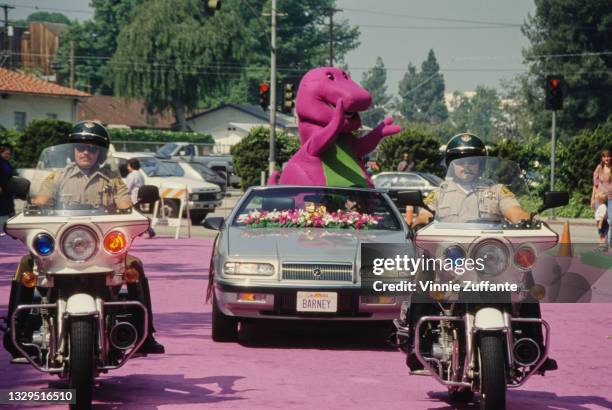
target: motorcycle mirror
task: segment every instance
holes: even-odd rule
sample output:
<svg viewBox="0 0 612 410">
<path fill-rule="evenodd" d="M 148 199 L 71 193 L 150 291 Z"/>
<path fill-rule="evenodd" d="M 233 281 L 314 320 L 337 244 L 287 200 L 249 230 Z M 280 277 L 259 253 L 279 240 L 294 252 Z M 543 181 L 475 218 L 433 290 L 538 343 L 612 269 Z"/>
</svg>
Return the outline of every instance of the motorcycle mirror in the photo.
<svg viewBox="0 0 612 410">
<path fill-rule="evenodd" d="M 138 192 L 137 201 L 138 204 L 143 203 L 153 203 L 160 200 L 160 196 L 159 191 L 157 187 L 152 185 L 144 185 L 139 188 Z"/>
<path fill-rule="evenodd" d="M 20 177 L 11 177 L 8 181 L 6 186 L 7 192 L 11 193 L 15 197 L 22 200 L 26 200 L 30 189 L 30 181 L 24 178 Z"/>
<path fill-rule="evenodd" d="M 202 224 L 204 228 L 215 230 L 219 231 L 223 225 L 224 221 L 224 217 L 209 217 L 204 220 Z"/>
<path fill-rule="evenodd" d="M 567 205 L 569 202 L 569 192 L 553 191 L 549 191 L 544 193 L 543 201 L 543 205 L 538 209 L 537 213 L 539 214 L 545 210 L 558 207 Z"/>
<path fill-rule="evenodd" d="M 418 190 L 419 191 L 402 191 L 397 193 L 397 203 L 399 208 L 402 209 L 409 205 L 415 207 L 421 207 L 427 209 L 430 213 L 435 214 L 434 210 L 433 212 L 425 203 L 424 204 L 422 191 Z"/>
</svg>

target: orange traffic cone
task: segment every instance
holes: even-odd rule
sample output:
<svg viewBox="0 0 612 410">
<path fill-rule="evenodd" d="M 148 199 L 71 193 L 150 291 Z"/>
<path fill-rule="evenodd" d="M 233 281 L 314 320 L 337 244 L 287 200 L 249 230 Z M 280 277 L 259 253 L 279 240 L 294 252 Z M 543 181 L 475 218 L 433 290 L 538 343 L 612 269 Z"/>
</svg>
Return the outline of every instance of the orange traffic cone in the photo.
<svg viewBox="0 0 612 410">
<path fill-rule="evenodd" d="M 564 224 L 563 230 L 559 244 L 560 246 L 558 256 L 567 256 L 572 257 L 572 250 L 570 232 L 570 225 L 568 220 Z"/>
</svg>

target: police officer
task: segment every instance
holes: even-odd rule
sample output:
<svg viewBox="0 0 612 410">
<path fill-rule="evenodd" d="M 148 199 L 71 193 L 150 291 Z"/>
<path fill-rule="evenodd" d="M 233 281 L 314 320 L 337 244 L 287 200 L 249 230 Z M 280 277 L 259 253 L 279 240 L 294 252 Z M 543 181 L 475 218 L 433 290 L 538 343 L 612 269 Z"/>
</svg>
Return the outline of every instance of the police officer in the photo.
<svg viewBox="0 0 612 410">
<path fill-rule="evenodd" d="M 484 144 L 476 135 L 464 133 L 452 137 L 447 144 L 445 159 L 446 165 L 450 167 L 447 178 L 440 187 L 430 192 L 424 199 L 424 203 L 435 212 L 438 220 L 444 222 L 466 222 L 481 219 L 498 219 L 502 216 L 511 222 L 516 223 L 530 218 L 529 213 L 523 210 L 513 194 L 506 186 L 492 182 L 481 177 L 487 152 Z M 433 215 L 423 208 L 415 219 L 415 225 L 426 223 Z"/>
<path fill-rule="evenodd" d="M 46 205 L 53 204 L 56 208 L 68 206 L 72 203 L 104 207 L 108 209 L 129 209 L 132 204 L 127 188 L 119 175 L 114 173 L 105 163 L 110 141 L 108 132 L 99 122 L 84 121 L 75 124 L 71 131 L 67 142 L 72 144 L 74 162 L 63 169 L 52 173 L 42 184 L 38 193 L 31 201 L 33 205 Z M 164 353 L 164 347 L 155 340 L 149 287 L 142 263 L 137 257 L 126 255 L 126 268 L 130 267 L 136 269 L 140 275 L 139 283 L 127 285 L 130 299 L 141 301 L 148 309 L 149 325 L 149 334 L 139 351 L 143 353 Z M 26 288 L 18 281 L 22 273 L 33 268 L 32 256 L 24 256 L 21 261 L 12 284 L 8 312 L 9 319 L 17 306 L 31 300 L 33 296 L 33 289 Z M 13 348 L 10 336 L 10 332 L 5 332 L 4 347 L 16 357 L 20 354 Z"/>
<path fill-rule="evenodd" d="M 449 169 L 448 176 L 440 187 L 429 193 L 423 201 L 436 215 L 436 219 L 442 222 L 466 222 L 485 219 L 498 220 L 502 217 L 513 223 L 530 220 L 530 214 L 522 208 L 511 191 L 504 185 L 495 183 L 482 177 L 487 151 L 483 142 L 475 134 L 463 133 L 452 137 L 447 144 L 444 161 Z M 414 372 L 421 372 L 423 367 L 412 351 L 414 325 L 421 316 L 428 314 L 427 302 L 434 303 L 424 295 L 418 295 L 417 302 L 412 305 L 410 311 L 410 336 L 408 342 L 407 366 Z M 539 303 L 524 303 L 519 306 L 521 317 L 541 317 Z M 414 221 L 413 225 L 427 224 L 433 215 L 423 208 Z M 537 341 L 542 341 L 541 327 L 537 326 L 524 326 L 526 331 Z M 557 370 L 556 361 L 549 357 L 539 370 Z"/>
</svg>

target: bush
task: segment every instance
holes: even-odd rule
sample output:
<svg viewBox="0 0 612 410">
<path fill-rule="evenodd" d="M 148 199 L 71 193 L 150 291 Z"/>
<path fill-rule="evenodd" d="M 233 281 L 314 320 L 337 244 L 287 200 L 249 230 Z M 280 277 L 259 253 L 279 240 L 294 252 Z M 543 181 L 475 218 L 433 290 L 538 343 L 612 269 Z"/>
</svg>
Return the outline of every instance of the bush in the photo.
<svg viewBox="0 0 612 410">
<path fill-rule="evenodd" d="M 20 135 L 19 132 L 13 129 L 9 129 L 5 128 L 0 125 L 0 145 L 9 145 L 13 151 L 19 143 L 19 139 Z"/>
<path fill-rule="evenodd" d="M 18 145 L 15 147 L 14 162 L 15 168 L 31 168 L 35 167 L 43 149 L 50 146 L 66 143 L 70 131 L 72 127 L 70 123 L 53 119 L 45 119 L 43 120 L 32 120 L 25 129 L 19 139 Z"/>
<path fill-rule="evenodd" d="M 236 173 L 241 176 L 242 181 L 241 184 L 243 189 L 260 184 L 261 176 L 261 171 L 268 171 L 269 157 L 269 128 L 257 127 L 252 130 L 242 141 L 231 148 L 231 153 L 233 157 Z M 282 132 L 276 135 L 275 142 L 275 155 L 276 163 L 280 165 L 288 161 L 291 156 L 297 151 L 300 145 L 298 139 Z"/>
<path fill-rule="evenodd" d="M 430 134 L 422 130 L 413 128 L 409 128 L 396 135 L 383 139 L 378 148 L 378 161 L 381 165 L 382 171 L 395 171 L 402 158 L 403 151 L 408 150 L 411 160 L 415 162 L 415 170 L 421 172 L 427 172 L 440 176 L 444 176 L 445 170 L 441 166 L 441 157 L 439 153 L 440 142 Z"/>
<path fill-rule="evenodd" d="M 214 144 L 214 139 L 210 134 L 198 132 L 190 132 L 170 131 L 142 129 L 126 129 L 110 128 L 108 130 L 111 137 L 111 141 L 139 141 L 162 142 L 180 142 L 205 143 Z"/>
</svg>

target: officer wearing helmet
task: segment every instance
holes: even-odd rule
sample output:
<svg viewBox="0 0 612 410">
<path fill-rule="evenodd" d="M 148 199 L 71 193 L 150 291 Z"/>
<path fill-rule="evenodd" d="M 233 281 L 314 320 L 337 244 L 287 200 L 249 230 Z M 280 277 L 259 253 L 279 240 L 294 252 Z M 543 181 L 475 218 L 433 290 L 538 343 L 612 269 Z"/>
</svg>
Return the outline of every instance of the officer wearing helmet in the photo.
<svg viewBox="0 0 612 410">
<path fill-rule="evenodd" d="M 84 121 L 76 124 L 72 129 L 67 142 L 72 144 L 70 155 L 74 162 L 62 170 L 55 172 L 46 178 L 37 194 L 31 202 L 36 205 L 44 205 L 50 203 L 57 205 L 69 203 L 77 203 L 110 208 L 127 209 L 132 205 L 128 191 L 119 174 L 112 172 L 110 167 L 104 165 L 110 144 L 110 140 L 107 130 L 99 123 L 91 121 Z"/>
<path fill-rule="evenodd" d="M 445 159 L 446 164 L 449 169 L 448 176 L 441 186 L 428 194 L 424 199 L 424 203 L 435 212 L 438 220 L 445 222 L 466 222 L 481 219 L 497 219 L 501 216 L 513 223 L 529 219 L 530 215 L 522 208 L 511 191 L 504 185 L 495 183 L 482 177 L 487 153 L 485 145 L 477 136 L 467 133 L 463 133 L 454 136 L 449 141 L 446 148 Z M 426 224 L 433 215 L 423 208 L 415 219 L 415 224 Z"/>
<path fill-rule="evenodd" d="M 107 209 L 128 209 L 133 205 L 126 186 L 118 173 L 105 163 L 110 142 L 108 131 L 100 123 L 92 121 L 83 121 L 74 125 L 69 135 L 66 147 L 70 149 L 70 156 L 72 163 L 48 176 L 43 182 L 38 192 L 31 201 L 34 205 L 52 205 L 59 208 L 75 203 L 103 207 Z M 153 316 L 148 281 L 144 273 L 142 262 L 134 256 L 126 255 L 126 267 L 138 270 L 140 279 L 138 283 L 128 285 L 129 299 L 141 301 L 146 307 L 148 312 L 148 322 L 149 335 L 138 351 L 142 353 L 164 353 L 164 346 L 158 343 L 153 336 Z M 25 288 L 18 279 L 22 273 L 33 269 L 33 258 L 29 255 L 22 258 L 12 283 L 7 317 L 11 317 L 13 311 L 19 304 L 28 303 L 33 297 L 33 289 Z M 21 354 L 13 347 L 9 329 L 4 336 L 4 346 L 15 358 Z"/>
</svg>

